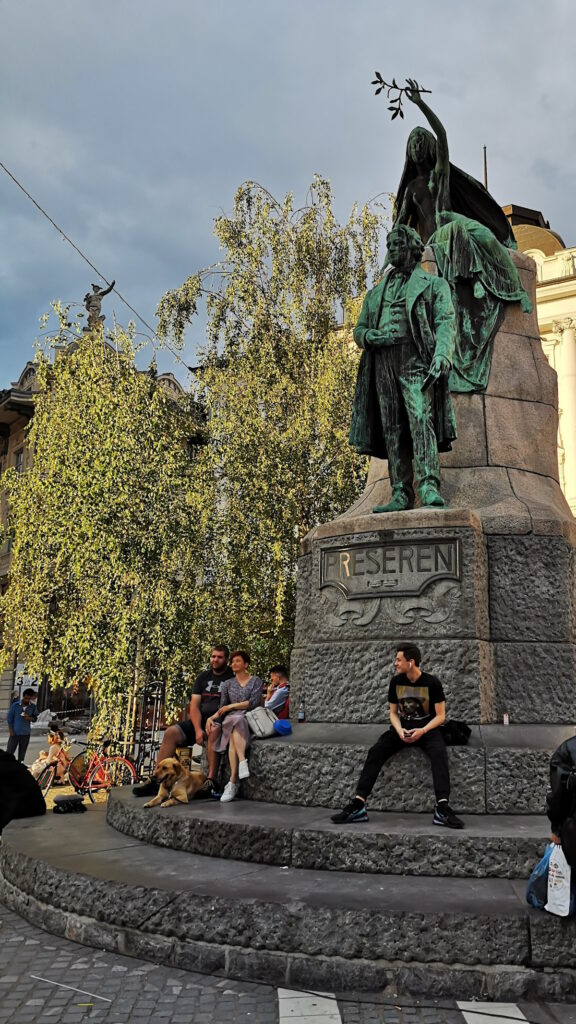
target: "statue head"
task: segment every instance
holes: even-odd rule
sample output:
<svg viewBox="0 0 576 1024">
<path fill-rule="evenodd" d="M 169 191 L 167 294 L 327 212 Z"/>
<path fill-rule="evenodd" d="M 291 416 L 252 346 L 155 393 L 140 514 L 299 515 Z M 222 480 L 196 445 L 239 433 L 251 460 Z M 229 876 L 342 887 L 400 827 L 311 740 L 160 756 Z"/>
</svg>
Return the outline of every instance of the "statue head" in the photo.
<svg viewBox="0 0 576 1024">
<path fill-rule="evenodd" d="M 436 141 L 434 137 L 428 130 L 421 127 L 417 127 L 410 133 L 407 144 L 407 158 L 418 165 L 427 165 L 431 168 L 436 164 Z"/>
<path fill-rule="evenodd" d="M 406 268 L 415 266 L 420 260 L 424 247 L 422 240 L 417 232 L 409 226 L 402 224 L 398 224 L 392 228 L 387 237 L 387 258 L 386 262 L 397 268 Z"/>
</svg>

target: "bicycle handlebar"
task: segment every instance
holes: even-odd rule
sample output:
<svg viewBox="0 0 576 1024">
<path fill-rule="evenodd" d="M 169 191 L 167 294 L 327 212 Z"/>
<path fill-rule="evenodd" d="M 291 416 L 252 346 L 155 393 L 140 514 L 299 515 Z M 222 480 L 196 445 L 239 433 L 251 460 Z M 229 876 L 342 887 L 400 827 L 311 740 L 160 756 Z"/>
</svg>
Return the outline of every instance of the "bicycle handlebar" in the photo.
<svg viewBox="0 0 576 1024">
<path fill-rule="evenodd" d="M 113 743 L 113 740 L 107 739 L 102 741 L 98 748 L 100 752 L 106 755 L 110 747 Z M 75 745 L 87 748 L 89 742 L 80 740 L 76 738 L 71 738 L 71 743 Z"/>
</svg>

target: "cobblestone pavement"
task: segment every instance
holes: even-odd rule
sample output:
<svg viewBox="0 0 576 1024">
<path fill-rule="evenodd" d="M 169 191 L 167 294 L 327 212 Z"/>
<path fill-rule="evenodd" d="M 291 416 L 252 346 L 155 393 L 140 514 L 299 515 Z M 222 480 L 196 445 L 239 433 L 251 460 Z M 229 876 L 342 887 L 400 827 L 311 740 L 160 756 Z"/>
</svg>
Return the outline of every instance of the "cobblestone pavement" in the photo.
<svg viewBox="0 0 576 1024">
<path fill-rule="evenodd" d="M 168 1024 L 274 1024 L 279 1020 L 276 988 L 184 972 L 84 947 L 41 931 L 0 906 L 0 1024 L 104 1024 L 146 1024 L 150 1021 Z"/>
<path fill-rule="evenodd" d="M 42 931 L 0 905 L 0 1024 L 147 1024 L 152 1021 L 161 1024 L 284 1024 L 296 1011 L 280 1018 L 278 995 L 275 987 L 186 972 L 81 946 Z M 341 1020 L 345 1024 L 465 1024 L 465 1019 L 454 1001 L 446 1002 L 398 1000 L 397 1005 L 351 995 L 331 999 L 334 1014 L 323 1018 L 327 1021 Z M 519 1004 L 512 1016 L 536 1024 L 576 1024 L 576 1006 Z M 319 1024 L 320 1017 L 299 1015 L 301 1024 Z M 506 1009 L 502 1008 L 494 1012 L 505 1015 Z M 486 1024 L 493 1024 L 493 1019 L 486 1017 Z"/>
</svg>

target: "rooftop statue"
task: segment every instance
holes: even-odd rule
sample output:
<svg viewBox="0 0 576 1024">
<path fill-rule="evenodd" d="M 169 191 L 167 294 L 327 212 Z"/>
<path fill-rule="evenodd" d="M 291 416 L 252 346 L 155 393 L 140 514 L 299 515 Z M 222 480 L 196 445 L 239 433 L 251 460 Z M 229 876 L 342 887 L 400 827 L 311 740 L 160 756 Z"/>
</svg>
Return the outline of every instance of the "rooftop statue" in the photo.
<svg viewBox="0 0 576 1024">
<path fill-rule="evenodd" d="M 103 290 L 99 285 L 92 283 L 92 292 L 86 294 L 83 301 L 88 314 L 88 322 L 87 327 L 83 330 L 88 331 L 101 326 L 105 318 L 101 313 L 101 309 L 102 299 L 112 291 L 115 285 L 115 281 L 112 281 L 108 288 Z"/>
</svg>

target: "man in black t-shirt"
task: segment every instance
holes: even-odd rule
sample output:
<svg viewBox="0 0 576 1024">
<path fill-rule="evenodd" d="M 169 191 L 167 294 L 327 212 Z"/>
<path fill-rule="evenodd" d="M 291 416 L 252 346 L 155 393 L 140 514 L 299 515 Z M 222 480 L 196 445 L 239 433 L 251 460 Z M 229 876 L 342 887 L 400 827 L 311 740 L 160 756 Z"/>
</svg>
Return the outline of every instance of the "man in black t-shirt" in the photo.
<svg viewBox="0 0 576 1024">
<path fill-rule="evenodd" d="M 156 764 L 165 758 L 172 757 L 179 746 L 196 744 L 203 745 L 206 739 L 205 726 L 206 720 L 218 710 L 220 703 L 220 691 L 222 683 L 234 675 L 228 663 L 230 649 L 225 645 L 217 645 L 212 648 L 210 656 L 210 668 L 200 673 L 193 686 L 189 708 L 189 718 L 166 729 L 158 754 Z M 208 739 L 207 753 L 208 757 L 208 781 L 215 791 L 215 779 L 218 768 L 219 754 L 213 749 L 215 732 Z M 159 786 L 152 778 L 148 783 L 132 788 L 134 795 L 140 797 L 157 795 Z"/>
<path fill-rule="evenodd" d="M 390 757 L 408 745 L 416 744 L 423 749 L 431 763 L 436 800 L 433 824 L 458 829 L 463 827 L 463 823 L 454 813 L 449 805 L 450 785 L 448 759 L 444 739 L 439 728 L 445 721 L 446 704 L 442 685 L 436 677 L 420 670 L 421 654 L 416 645 L 406 643 L 398 648 L 395 660 L 396 674 L 391 681 L 388 694 L 391 726 L 369 751 L 358 784 L 355 798 L 340 812 L 331 817 L 334 823 L 350 823 L 367 821 L 366 801 L 374 786 L 383 765 Z"/>
</svg>

